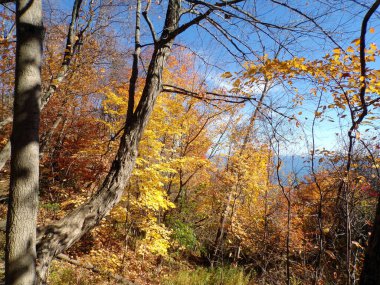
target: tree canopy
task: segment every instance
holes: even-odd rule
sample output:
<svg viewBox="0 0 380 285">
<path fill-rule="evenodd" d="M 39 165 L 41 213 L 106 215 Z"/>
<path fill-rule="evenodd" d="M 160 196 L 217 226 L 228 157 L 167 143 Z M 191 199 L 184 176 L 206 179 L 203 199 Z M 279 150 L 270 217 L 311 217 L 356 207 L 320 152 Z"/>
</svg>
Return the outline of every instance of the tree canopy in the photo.
<svg viewBox="0 0 380 285">
<path fill-rule="evenodd" d="M 61 1 L 43 0 L 0 0 L 0 210 L 3 229 L 1 237 L 5 284 L 247 284 L 380 284 L 380 195 L 380 144 L 379 137 L 380 77 L 378 40 L 380 1 L 327 1 L 171 0 L 160 1 L 84 0 Z"/>
</svg>

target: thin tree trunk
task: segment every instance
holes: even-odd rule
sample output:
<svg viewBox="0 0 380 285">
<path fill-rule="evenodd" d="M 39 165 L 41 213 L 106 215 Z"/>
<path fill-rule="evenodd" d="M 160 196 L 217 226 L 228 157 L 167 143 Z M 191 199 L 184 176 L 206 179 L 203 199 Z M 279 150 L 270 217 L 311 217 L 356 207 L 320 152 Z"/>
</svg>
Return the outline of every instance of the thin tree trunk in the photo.
<svg viewBox="0 0 380 285">
<path fill-rule="evenodd" d="M 43 154 L 51 139 L 55 131 L 59 125 L 62 121 L 62 117 L 63 115 L 61 111 L 57 116 L 56 120 L 54 121 L 53 125 L 42 137 L 40 143 L 40 156 L 43 156 Z"/>
<path fill-rule="evenodd" d="M 224 231 L 225 225 L 227 221 L 227 217 L 230 211 L 230 207 L 233 211 L 234 206 L 230 204 L 232 200 L 233 191 L 230 190 L 227 197 L 227 201 L 221 215 L 219 225 L 214 243 L 214 250 L 213 255 L 211 259 L 211 266 L 214 266 L 218 259 L 218 255 L 224 239 Z M 265 84 L 258 104 L 255 109 L 255 110 L 250 119 L 249 124 L 239 153 L 240 157 L 244 152 L 248 144 L 250 136 L 253 130 L 254 126 L 263 102 L 270 88 L 268 80 L 265 80 Z M 226 167 L 226 171 L 228 171 L 228 164 Z M 231 168 L 234 168 L 233 164 Z"/>
<path fill-rule="evenodd" d="M 291 220 L 291 205 L 290 194 L 291 196 L 290 190 L 287 197 L 287 226 L 286 245 L 286 281 L 287 285 L 290 285 L 290 240 Z"/>
<path fill-rule="evenodd" d="M 132 120 L 133 114 L 134 113 L 135 99 L 136 84 L 138 79 L 139 65 L 139 59 L 141 50 L 140 39 L 140 27 L 141 5 L 141 0 L 137 0 L 136 13 L 135 39 L 135 50 L 133 56 L 132 73 L 130 78 L 129 89 L 128 105 L 127 112 L 127 121 Z"/>
<path fill-rule="evenodd" d="M 223 238 L 228 215 L 230 209 L 230 205 L 232 198 L 233 194 L 231 190 L 228 195 L 226 204 L 224 210 L 221 215 L 219 225 L 215 239 L 214 244 L 214 250 L 211 262 L 211 267 L 213 267 L 218 260 L 218 255 L 220 250 L 222 246 Z"/>
<path fill-rule="evenodd" d="M 352 281 L 351 274 L 351 265 L 352 245 L 352 239 L 351 218 L 350 207 L 349 203 L 350 195 L 349 182 L 347 182 L 344 189 L 345 201 L 346 222 L 346 263 L 347 281 L 347 285 L 351 285 Z"/>
<path fill-rule="evenodd" d="M 311 162 L 311 172 L 314 184 L 315 184 L 318 190 L 318 194 L 317 215 L 318 231 L 319 233 L 317 238 L 318 244 L 318 250 L 317 257 L 314 269 L 314 276 L 313 285 L 317 285 L 320 281 L 322 274 L 323 274 L 322 269 L 322 261 L 324 250 L 324 244 L 323 221 L 323 192 L 316 173 L 315 164 L 315 123 L 317 118 L 318 117 L 314 116 L 312 124 L 312 139 Z M 322 95 L 321 95 L 318 102 L 317 107 L 315 112 L 317 112 L 320 107 L 321 103 Z"/>
<path fill-rule="evenodd" d="M 72 17 L 67 36 L 65 50 L 61 66 L 56 76 L 51 79 L 50 84 L 47 90 L 41 97 L 40 109 L 42 110 L 46 105 L 57 89 L 60 84 L 66 77 L 68 73 L 70 64 L 73 56 L 75 52 L 77 46 L 80 39 L 79 38 L 76 40 L 75 26 L 78 20 L 80 7 L 82 3 L 82 0 L 75 0 L 73 7 L 72 13 Z M 10 157 L 10 141 L 5 146 L 0 153 L 0 169 L 1 171 Z M 13 122 L 13 117 L 11 116 L 0 122 L 0 130 L 9 124 Z M 83 34 L 84 30 L 80 32 Z"/>
<path fill-rule="evenodd" d="M 6 253 L 5 272 L 7 285 L 19 285 L 34 284 L 36 277 L 36 233 L 38 202 L 39 178 L 39 139 L 38 134 L 39 130 L 40 110 L 41 76 L 41 66 L 43 35 L 42 14 L 42 0 L 17 0 L 16 5 L 16 32 L 17 36 L 16 51 L 16 65 L 15 80 L 14 117 L 11 139 L 12 144 L 11 151 L 11 165 L 10 196 L 8 208 L 6 239 Z"/>
<path fill-rule="evenodd" d="M 287 216 L 286 237 L 286 285 L 290 285 L 290 244 L 291 224 L 291 193 L 290 188 L 287 195 L 285 187 L 283 184 L 281 180 L 280 173 L 280 169 L 282 162 L 280 158 L 280 146 L 278 140 L 277 143 L 277 153 L 278 159 L 276 167 L 276 174 L 277 182 L 281 190 L 283 195 L 286 200 L 287 208 Z"/>
</svg>

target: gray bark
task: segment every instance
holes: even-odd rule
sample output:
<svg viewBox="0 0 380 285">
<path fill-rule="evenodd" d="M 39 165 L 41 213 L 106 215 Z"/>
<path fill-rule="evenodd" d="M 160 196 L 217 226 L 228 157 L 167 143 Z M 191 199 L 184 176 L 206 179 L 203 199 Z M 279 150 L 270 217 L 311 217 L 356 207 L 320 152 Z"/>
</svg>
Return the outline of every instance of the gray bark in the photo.
<svg viewBox="0 0 380 285">
<path fill-rule="evenodd" d="M 37 268 L 38 280 L 38 284 L 45 284 L 49 266 L 53 258 L 68 248 L 79 239 L 87 232 L 96 226 L 111 210 L 120 199 L 131 175 L 137 155 L 137 147 L 150 116 L 157 97 L 162 88 L 162 74 L 165 63 L 171 49 L 174 37 L 169 40 L 165 36 L 156 44 L 148 70 L 146 80 L 141 99 L 137 107 L 130 120 L 127 120 L 116 157 L 113 162 L 110 170 L 103 183 L 99 188 L 96 194 L 88 201 L 79 207 L 62 219 L 51 225 L 39 229 L 37 250 L 38 254 L 38 264 Z M 175 31 L 178 27 L 180 4 L 180 0 L 170 0 L 168 6 L 165 24 L 166 31 Z"/>
<path fill-rule="evenodd" d="M 36 233 L 38 202 L 39 174 L 39 139 L 38 135 L 39 129 L 41 81 L 41 65 L 43 36 L 42 13 L 42 0 L 17 0 L 16 5 L 16 32 L 17 36 L 16 51 L 15 91 L 13 128 L 11 138 L 11 166 L 10 193 L 7 219 L 5 272 L 7 285 L 17 285 L 34 284 L 36 277 L 35 271 L 36 263 Z"/>
</svg>

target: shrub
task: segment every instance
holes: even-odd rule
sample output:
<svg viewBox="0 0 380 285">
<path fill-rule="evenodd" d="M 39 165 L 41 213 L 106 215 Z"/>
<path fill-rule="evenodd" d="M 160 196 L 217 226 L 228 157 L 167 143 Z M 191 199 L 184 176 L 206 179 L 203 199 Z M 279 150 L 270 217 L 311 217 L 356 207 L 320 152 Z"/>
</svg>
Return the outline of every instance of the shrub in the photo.
<svg viewBox="0 0 380 285">
<path fill-rule="evenodd" d="M 180 246 L 188 250 L 194 250 L 198 244 L 197 238 L 193 229 L 187 224 L 178 220 L 176 221 L 175 221 L 172 227 L 172 239 L 176 241 Z"/>
</svg>

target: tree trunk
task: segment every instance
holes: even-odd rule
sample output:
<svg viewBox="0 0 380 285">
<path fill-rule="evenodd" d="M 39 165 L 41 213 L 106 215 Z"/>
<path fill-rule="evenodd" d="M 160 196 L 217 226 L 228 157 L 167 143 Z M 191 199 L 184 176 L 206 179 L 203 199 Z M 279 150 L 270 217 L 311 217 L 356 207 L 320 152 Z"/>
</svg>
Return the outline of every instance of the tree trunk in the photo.
<svg viewBox="0 0 380 285">
<path fill-rule="evenodd" d="M 7 285 L 17 285 L 34 284 L 36 277 L 35 271 L 36 263 L 36 231 L 38 204 L 39 172 L 39 139 L 38 135 L 39 129 L 41 81 L 41 65 L 43 36 L 42 13 L 42 0 L 17 0 L 16 5 L 16 32 L 17 36 L 14 111 L 13 128 L 11 138 L 11 165 L 10 194 L 7 220 L 5 272 Z"/>
<path fill-rule="evenodd" d="M 233 193 L 234 192 L 230 189 L 227 200 L 226 204 L 220 218 L 219 225 L 215 239 L 213 244 L 214 250 L 213 254 L 211 258 L 211 267 L 215 267 L 213 266 L 218 264 L 217 263 L 219 259 L 219 253 L 222 249 L 224 238 L 224 232 L 227 221 L 227 219 L 229 212 L 231 206 L 230 205 L 232 199 Z"/>
<path fill-rule="evenodd" d="M 157 97 L 162 88 L 162 75 L 164 64 L 170 52 L 175 36 L 171 37 L 169 41 L 165 33 L 156 44 L 148 70 L 146 80 L 141 99 L 137 107 L 130 120 L 127 120 L 116 157 L 107 176 L 95 195 L 89 200 L 62 219 L 51 225 L 39 229 L 37 246 L 38 262 L 37 268 L 38 280 L 37 284 L 46 284 L 46 280 L 49 266 L 53 258 L 63 251 L 67 249 L 87 232 L 95 227 L 111 210 L 120 199 L 131 175 L 137 155 L 137 147 L 150 116 Z M 168 6 L 164 30 L 170 32 L 175 31 L 178 27 L 180 4 L 180 0 L 170 0 Z"/>
<path fill-rule="evenodd" d="M 359 285 L 380 285 L 380 196 L 377 204 L 373 231 L 372 230 L 365 256 L 363 267 L 360 278 Z"/>
</svg>

